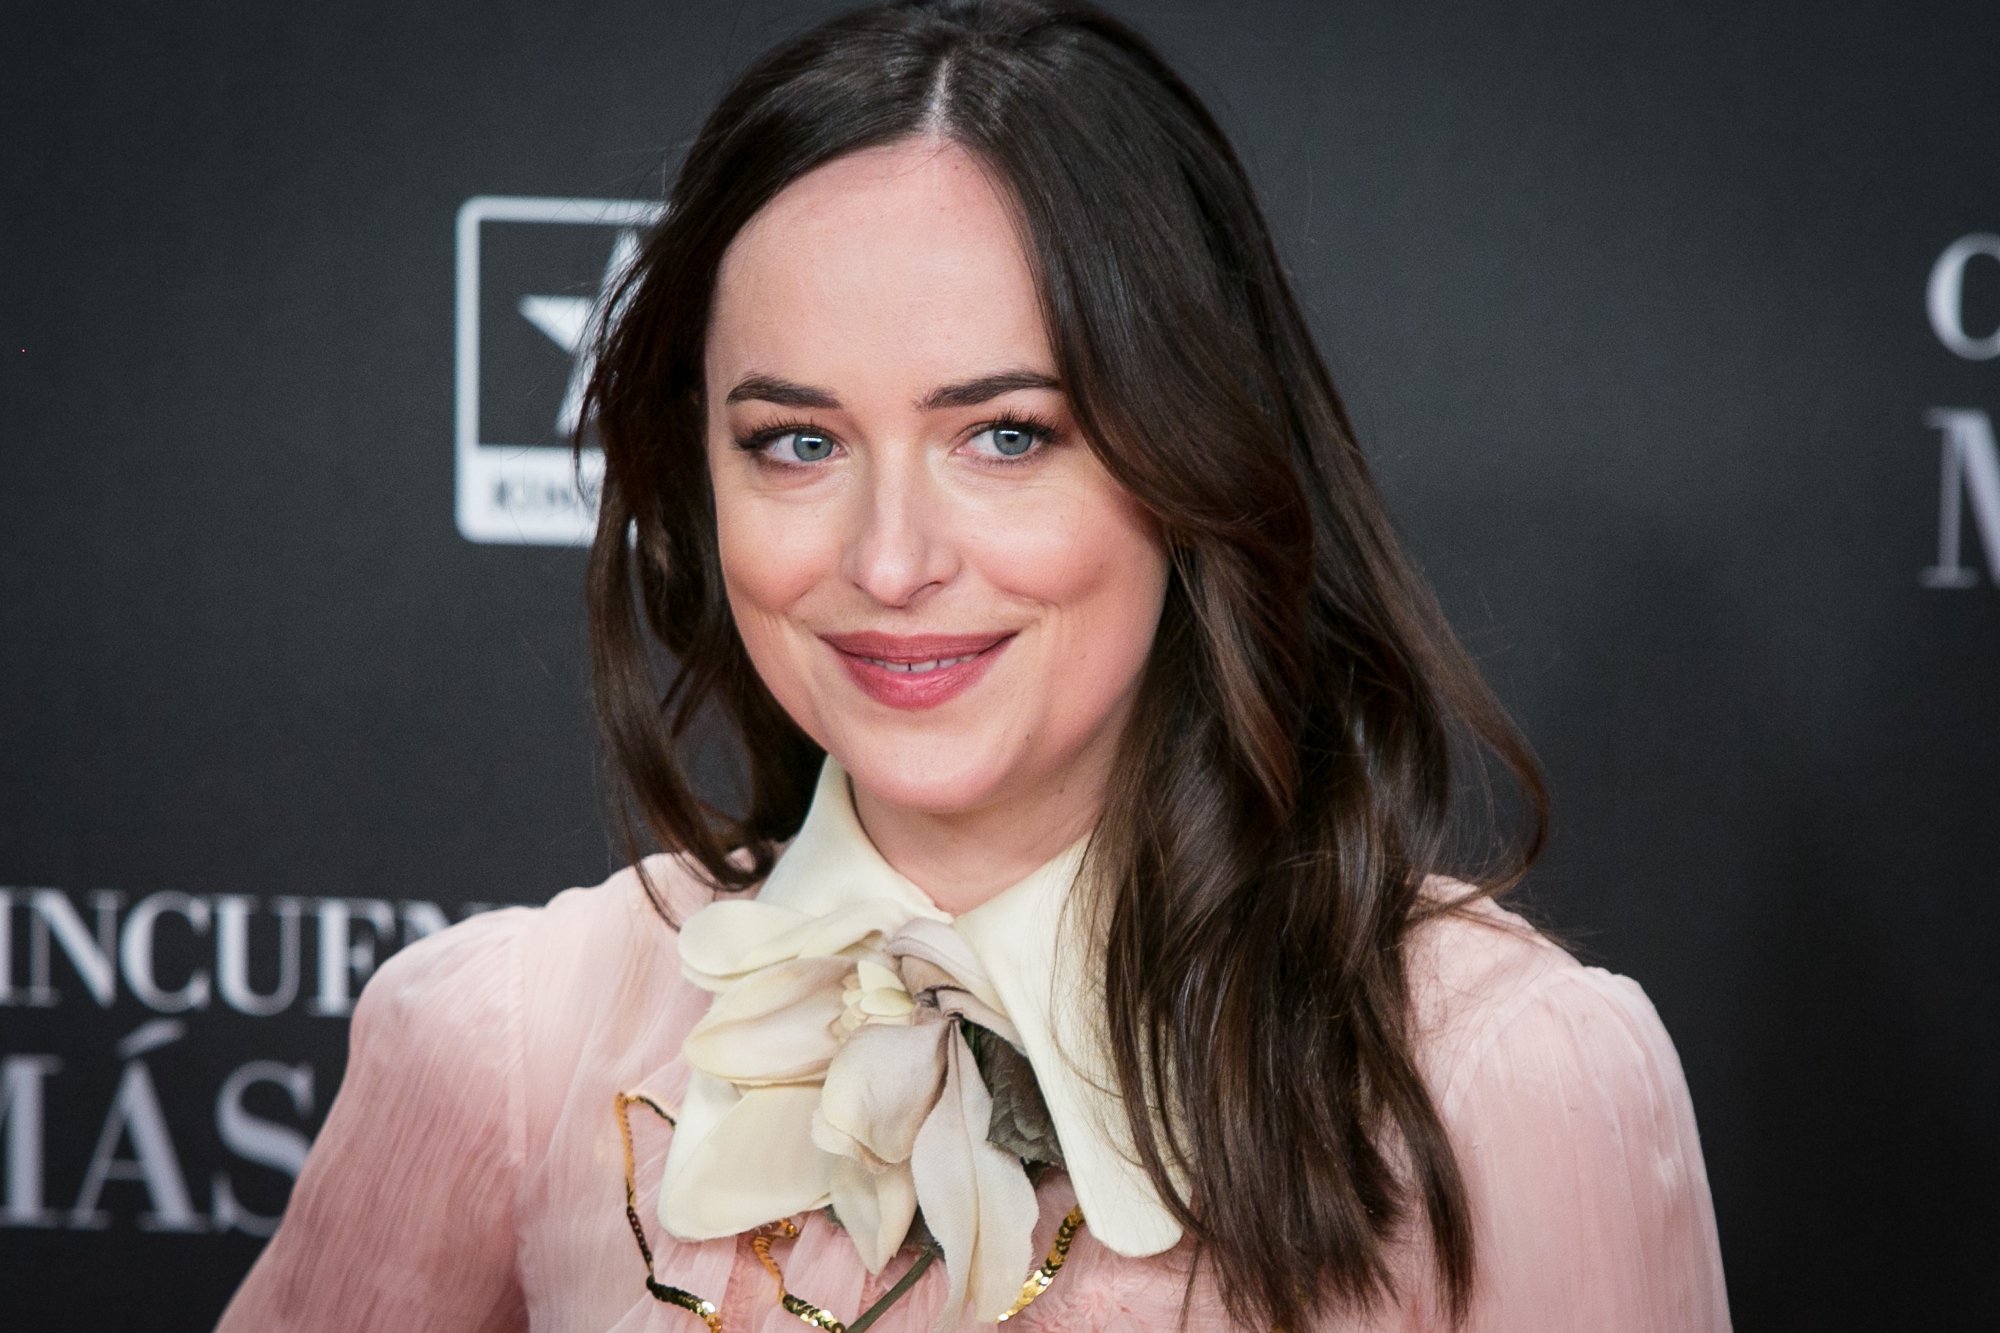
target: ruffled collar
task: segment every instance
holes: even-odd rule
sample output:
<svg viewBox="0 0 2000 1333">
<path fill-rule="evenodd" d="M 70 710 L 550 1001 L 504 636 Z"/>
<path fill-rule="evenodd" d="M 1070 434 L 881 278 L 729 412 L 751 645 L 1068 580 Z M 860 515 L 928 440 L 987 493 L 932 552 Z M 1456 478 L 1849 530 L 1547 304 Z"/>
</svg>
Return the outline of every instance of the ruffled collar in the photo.
<svg viewBox="0 0 2000 1333">
<path fill-rule="evenodd" d="M 955 918 L 938 907 L 923 890 L 887 863 L 859 823 L 846 771 L 829 755 L 824 763 L 807 818 L 756 894 L 756 900 L 815 918 L 856 911 L 884 900 L 912 916 L 948 924 L 978 959 L 1029 1060 L 1061 1145 L 1067 1171 L 1091 1233 L 1108 1249 L 1131 1258 L 1159 1253 L 1177 1244 L 1182 1231 L 1135 1157 L 1124 1109 L 1102 1045 L 1083 1016 L 1098 1013 L 1101 983 L 1087 967 L 1096 951 L 1065 946 L 1063 913 L 1083 860 L 1087 835 L 994 897 Z M 673 1148 L 680 1149 L 729 1108 L 722 1089 L 710 1087 L 684 1105 Z M 676 1153 L 669 1151 L 668 1174 L 675 1172 Z"/>
</svg>

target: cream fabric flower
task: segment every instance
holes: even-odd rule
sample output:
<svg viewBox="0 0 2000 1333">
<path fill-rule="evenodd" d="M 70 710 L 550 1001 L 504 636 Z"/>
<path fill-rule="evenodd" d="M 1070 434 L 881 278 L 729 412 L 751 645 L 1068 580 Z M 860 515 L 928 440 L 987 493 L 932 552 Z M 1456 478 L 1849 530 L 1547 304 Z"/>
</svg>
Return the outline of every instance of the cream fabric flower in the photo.
<svg viewBox="0 0 2000 1333">
<path fill-rule="evenodd" d="M 1064 1165 L 1096 1242 L 1127 1258 L 1161 1253 L 1179 1241 L 1182 1229 L 1137 1161 L 1110 1061 L 1088 1020 L 1101 992 L 1091 949 L 1064 912 L 1083 859 L 1084 840 L 955 921 L 884 860 L 858 822 L 845 770 L 827 757 L 805 822 L 752 900 L 719 900 L 689 918 L 679 940 L 684 974 L 717 997 L 683 1049 L 692 1068 L 668 1154 L 659 1212 L 670 1233 L 693 1241 L 734 1235 L 782 1217 L 833 1205 L 873 1270 L 898 1248 L 919 1203 L 945 1251 L 947 1272 L 978 1316 L 947 1304 L 942 1326 L 984 1321 L 1011 1302 L 1030 1264 L 1034 1200 L 1016 1160 L 984 1141 L 991 1104 L 958 1028 L 960 1019 L 988 1026 L 1025 1053 L 1061 1144 Z"/>
<path fill-rule="evenodd" d="M 970 1021 L 1012 1043 L 1020 1041 L 976 955 L 948 924 L 915 915 L 906 905 L 875 898 L 815 916 L 762 901 L 717 902 L 690 917 L 681 931 L 683 966 L 690 979 L 717 993 L 708 1013 L 686 1037 L 682 1053 L 694 1070 L 668 1157 L 659 1214 L 671 1233 L 692 1240 L 731 1235 L 798 1212 L 831 1205 L 871 1272 L 879 1272 L 905 1240 L 918 1207 L 943 1250 L 950 1288 L 940 1329 L 969 1318 L 988 1323 L 1011 1305 L 1034 1261 L 1032 1235 L 1039 1209 L 1020 1159 L 986 1141 L 991 1104 L 961 1025 Z"/>
</svg>

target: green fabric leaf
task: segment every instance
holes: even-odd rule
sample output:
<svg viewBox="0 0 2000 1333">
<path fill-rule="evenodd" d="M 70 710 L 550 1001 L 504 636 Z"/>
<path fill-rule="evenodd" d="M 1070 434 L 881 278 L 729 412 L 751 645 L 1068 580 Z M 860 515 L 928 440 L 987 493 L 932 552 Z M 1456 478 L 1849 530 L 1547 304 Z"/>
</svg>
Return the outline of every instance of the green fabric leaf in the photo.
<svg viewBox="0 0 2000 1333">
<path fill-rule="evenodd" d="M 993 1101 L 987 1136 L 988 1142 L 1029 1162 L 1061 1167 L 1064 1163 L 1060 1143 L 1028 1057 L 1010 1043 L 990 1031 L 967 1022 L 963 1029 L 982 1079 Z"/>
</svg>

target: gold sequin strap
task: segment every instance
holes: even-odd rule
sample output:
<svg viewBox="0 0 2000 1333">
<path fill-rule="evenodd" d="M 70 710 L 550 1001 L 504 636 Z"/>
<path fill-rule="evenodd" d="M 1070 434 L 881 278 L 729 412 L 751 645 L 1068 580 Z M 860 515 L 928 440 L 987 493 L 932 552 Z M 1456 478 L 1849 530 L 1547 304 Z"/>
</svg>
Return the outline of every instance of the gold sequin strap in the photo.
<svg viewBox="0 0 2000 1333">
<path fill-rule="evenodd" d="M 1009 1310 L 998 1317 L 1002 1323 L 1018 1314 L 1048 1289 L 1065 1262 L 1075 1236 L 1082 1226 L 1084 1219 L 1080 1207 L 1073 1207 L 1059 1226 L 1045 1260 L 1024 1282 L 1019 1296 Z"/>
<path fill-rule="evenodd" d="M 771 1246 L 776 1239 L 794 1239 L 799 1233 L 799 1227 L 789 1219 L 781 1219 L 758 1230 L 751 1238 L 750 1244 L 759 1261 L 774 1280 L 778 1300 L 782 1308 L 808 1325 L 828 1333 L 846 1333 L 845 1325 L 821 1308 L 787 1292 L 781 1270 L 771 1253 Z"/>
<path fill-rule="evenodd" d="M 627 1108 L 635 1102 L 645 1105 L 671 1127 L 676 1121 L 659 1104 L 643 1094 L 621 1093 L 615 1095 L 616 1116 L 621 1138 L 624 1166 L 625 1212 L 646 1267 L 645 1289 L 658 1301 L 683 1309 L 700 1318 L 712 1333 L 722 1333 L 721 1313 L 713 1303 L 683 1289 L 659 1282 L 653 1272 L 654 1258 L 636 1209 L 634 1146 Z"/>
</svg>

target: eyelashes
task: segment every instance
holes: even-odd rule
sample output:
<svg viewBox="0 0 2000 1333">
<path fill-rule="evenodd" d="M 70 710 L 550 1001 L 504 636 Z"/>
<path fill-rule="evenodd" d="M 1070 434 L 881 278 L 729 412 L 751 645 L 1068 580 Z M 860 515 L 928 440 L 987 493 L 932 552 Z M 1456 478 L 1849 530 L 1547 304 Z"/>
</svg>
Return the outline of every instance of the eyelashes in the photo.
<svg viewBox="0 0 2000 1333">
<path fill-rule="evenodd" d="M 807 422 L 787 420 L 735 437 L 736 448 L 761 456 L 763 461 L 778 465 L 792 467 L 809 466 L 811 460 L 786 460 L 770 457 L 767 452 L 769 446 L 790 435 L 826 440 L 831 444 L 832 436 Z"/>
<path fill-rule="evenodd" d="M 759 462 L 774 467 L 795 470 L 809 469 L 832 455 L 832 449 L 838 446 L 837 436 L 813 423 L 801 419 L 780 421 L 734 437 L 735 448 L 758 456 Z M 1030 446 L 1018 455 L 977 451 L 982 465 L 1013 467 L 1034 462 L 1061 438 L 1061 428 L 1053 421 L 1032 411 L 1013 410 L 979 424 L 969 433 L 968 442 L 990 434 L 1012 433 L 1029 437 Z M 808 458 L 784 458 L 775 455 L 770 448 L 790 436 L 799 436 L 801 441 L 823 442 L 827 452 Z"/>
</svg>

